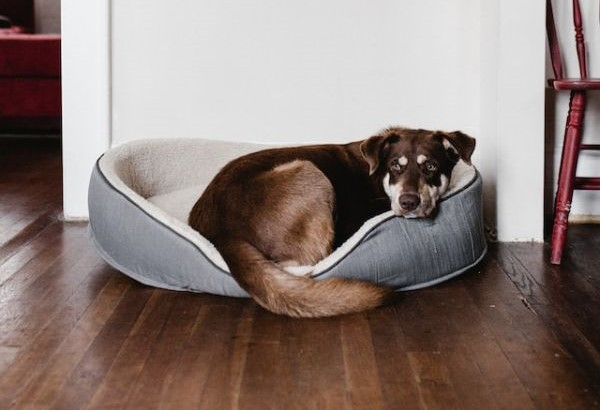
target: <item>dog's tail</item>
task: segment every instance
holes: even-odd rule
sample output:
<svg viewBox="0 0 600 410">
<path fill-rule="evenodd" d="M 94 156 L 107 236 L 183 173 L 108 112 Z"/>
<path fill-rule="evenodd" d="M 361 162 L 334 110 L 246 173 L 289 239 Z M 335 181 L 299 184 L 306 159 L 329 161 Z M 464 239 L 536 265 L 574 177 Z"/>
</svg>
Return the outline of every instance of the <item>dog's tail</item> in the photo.
<svg viewBox="0 0 600 410">
<path fill-rule="evenodd" d="M 266 258 L 262 252 L 249 243 L 243 241 L 228 244 L 221 252 L 230 269 L 231 273 L 238 282 L 251 296 L 260 305 L 271 312 L 296 317 L 324 317 L 352 313 L 370 309 L 393 302 L 398 294 L 390 288 L 364 281 L 336 278 L 321 280 L 315 280 L 308 277 L 296 276 L 286 272 L 274 262 Z"/>
</svg>

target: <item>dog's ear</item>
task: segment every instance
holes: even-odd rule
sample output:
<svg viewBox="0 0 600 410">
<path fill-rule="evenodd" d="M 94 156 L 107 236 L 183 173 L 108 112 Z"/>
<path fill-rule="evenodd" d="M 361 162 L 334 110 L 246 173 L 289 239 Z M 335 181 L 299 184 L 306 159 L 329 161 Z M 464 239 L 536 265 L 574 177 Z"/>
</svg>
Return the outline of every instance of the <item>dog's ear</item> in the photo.
<svg viewBox="0 0 600 410">
<path fill-rule="evenodd" d="M 363 157 L 369 166 L 369 175 L 373 175 L 379 167 L 380 159 L 382 155 L 384 148 L 390 140 L 390 135 L 375 135 L 362 142 L 360 145 L 360 150 Z"/>
<path fill-rule="evenodd" d="M 443 144 L 451 158 L 458 156 L 469 165 L 471 164 L 471 157 L 476 145 L 476 140 L 473 138 L 459 131 L 447 133 L 442 133 Z"/>
</svg>

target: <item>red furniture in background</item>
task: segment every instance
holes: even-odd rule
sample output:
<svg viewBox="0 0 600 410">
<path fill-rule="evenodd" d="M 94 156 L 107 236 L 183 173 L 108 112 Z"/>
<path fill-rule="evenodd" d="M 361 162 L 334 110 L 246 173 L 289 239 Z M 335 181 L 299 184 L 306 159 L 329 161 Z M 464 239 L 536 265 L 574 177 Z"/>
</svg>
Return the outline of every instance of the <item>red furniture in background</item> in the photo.
<svg viewBox="0 0 600 410">
<path fill-rule="evenodd" d="M 585 114 L 587 92 L 591 90 L 600 90 L 600 78 L 588 78 L 585 46 L 579 0 L 573 0 L 573 15 L 575 34 L 575 41 L 578 58 L 579 70 L 579 78 L 564 78 L 560 50 L 551 1 L 547 0 L 547 28 L 551 60 L 555 78 L 548 81 L 557 90 L 563 90 L 570 91 L 570 100 L 559 173 L 558 186 L 554 208 L 555 213 L 551 241 L 551 264 L 560 264 L 567 234 L 568 220 L 574 189 L 587 190 L 600 190 L 600 177 L 578 177 L 576 173 L 579 154 L 581 150 L 600 150 L 600 144 L 582 144 L 582 137 Z"/>
<path fill-rule="evenodd" d="M 35 34 L 33 7 L 33 1 L 23 0 L 0 0 L 0 16 L 4 16 L 13 24 L 9 27 L 0 28 L 0 133 L 29 132 L 59 132 L 61 124 L 61 106 L 60 35 Z"/>
</svg>

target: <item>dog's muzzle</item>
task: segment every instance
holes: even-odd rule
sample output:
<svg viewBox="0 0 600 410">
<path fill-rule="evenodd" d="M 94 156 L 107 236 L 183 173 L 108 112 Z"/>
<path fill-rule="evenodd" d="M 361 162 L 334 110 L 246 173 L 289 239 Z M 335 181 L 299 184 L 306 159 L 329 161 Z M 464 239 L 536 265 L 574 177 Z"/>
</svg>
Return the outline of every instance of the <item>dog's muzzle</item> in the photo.
<svg viewBox="0 0 600 410">
<path fill-rule="evenodd" d="M 383 179 L 384 190 L 390 199 L 392 212 L 397 216 L 401 216 L 407 218 L 425 218 L 430 216 L 435 210 L 438 200 L 447 187 L 447 178 L 443 178 L 443 184 L 439 187 L 423 185 L 421 190 L 417 192 L 412 189 L 404 191 L 402 184 L 390 184 L 389 179 L 389 173 Z"/>
<path fill-rule="evenodd" d="M 390 197 L 392 210 L 395 215 L 407 218 L 426 218 L 433 214 L 435 210 L 439 196 L 436 194 L 431 196 L 428 191 L 425 193 L 401 193 L 398 195 L 393 195 Z"/>
</svg>

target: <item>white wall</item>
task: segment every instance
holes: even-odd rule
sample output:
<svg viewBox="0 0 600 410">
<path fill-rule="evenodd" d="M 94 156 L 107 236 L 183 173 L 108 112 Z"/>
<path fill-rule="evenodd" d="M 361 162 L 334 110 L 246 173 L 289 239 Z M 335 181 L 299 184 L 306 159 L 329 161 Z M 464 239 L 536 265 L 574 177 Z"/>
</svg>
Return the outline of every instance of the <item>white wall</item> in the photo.
<svg viewBox="0 0 600 410">
<path fill-rule="evenodd" d="M 478 0 L 442 1 L 402 1 L 322 0 L 249 2 L 242 0 L 182 0 L 165 15 L 163 0 L 130 0 L 113 3 L 113 143 L 120 143 L 131 139 L 166 137 L 209 137 L 221 139 L 281 142 L 346 140 L 363 138 L 387 125 L 400 124 L 439 128 L 462 129 L 476 134 L 478 128 L 479 36 Z"/>
<path fill-rule="evenodd" d="M 96 159 L 110 146 L 110 105 L 109 10 L 108 0 L 62 0 L 62 103 L 63 115 L 62 134 L 63 156 L 63 202 L 64 214 L 67 219 L 78 219 L 87 218 L 87 189 L 92 168 Z"/>
<path fill-rule="evenodd" d="M 545 1 L 499 0 L 497 6 L 498 48 L 497 52 L 496 129 L 496 203 L 498 239 L 502 241 L 521 240 L 542 240 L 544 219 L 543 207 L 544 189 L 543 159 L 544 151 L 544 97 L 545 75 Z"/>
<path fill-rule="evenodd" d="M 568 110 L 569 92 L 558 92 L 550 91 L 549 106 L 547 121 L 550 142 L 554 141 L 555 150 L 549 153 L 549 159 L 553 164 L 553 189 L 555 190 L 566 118 Z M 579 76 L 572 17 L 572 7 L 570 2 L 553 1 L 553 5 L 563 57 L 563 67 L 566 71 L 567 76 Z M 598 27 L 598 2 L 581 1 L 581 5 L 588 58 L 588 77 L 600 77 L 600 31 Z M 600 191 L 575 191 L 571 211 L 571 219 L 600 219 Z M 588 93 L 588 101 L 583 138 L 586 143 L 600 143 L 600 92 Z M 578 167 L 578 175 L 585 176 L 600 176 L 600 153 L 591 151 L 584 152 L 580 156 Z M 547 64 L 548 79 L 552 76 L 550 63 Z"/>
<path fill-rule="evenodd" d="M 530 1 L 524 9 L 521 0 L 459 1 L 431 0 L 416 2 L 406 0 L 367 2 L 356 0 L 246 2 L 242 0 L 182 0 L 165 12 L 164 2 L 156 0 L 126 0 L 112 3 L 111 116 L 105 142 L 115 145 L 132 139 L 167 137 L 201 137 L 272 142 L 343 141 L 364 138 L 380 128 L 394 124 L 443 129 L 461 129 L 478 138 L 475 161 L 484 176 L 488 225 L 498 226 L 500 240 L 542 240 L 541 208 L 543 182 L 543 56 L 544 0 Z M 514 196 L 525 193 L 534 196 L 518 213 L 514 208 Z M 524 75 L 518 94 L 511 79 Z M 71 199 L 72 206 L 82 208 L 84 194 L 80 192 L 80 200 Z M 525 142 L 526 154 L 516 149 L 515 141 Z M 514 161 L 499 161 L 499 152 L 512 156 Z M 515 165 L 527 154 L 527 165 Z"/>
</svg>

